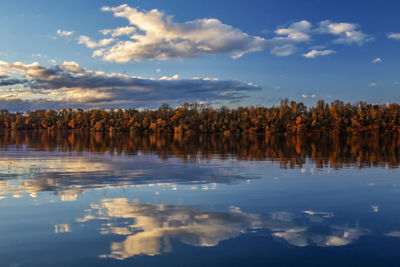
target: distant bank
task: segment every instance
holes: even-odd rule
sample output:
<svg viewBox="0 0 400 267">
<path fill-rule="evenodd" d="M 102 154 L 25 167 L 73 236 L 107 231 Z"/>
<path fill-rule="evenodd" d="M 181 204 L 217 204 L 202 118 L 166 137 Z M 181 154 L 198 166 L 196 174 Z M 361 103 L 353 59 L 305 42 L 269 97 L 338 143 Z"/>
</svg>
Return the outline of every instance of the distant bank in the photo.
<svg viewBox="0 0 400 267">
<path fill-rule="evenodd" d="M 179 107 L 172 108 L 165 104 L 156 110 L 116 109 L 107 110 L 101 109 L 92 109 L 88 110 L 76 109 L 48 110 L 38 110 L 25 113 L 11 113 L 6 110 L 0 110 L 0 129 L 15 130 L 31 130 L 36 129 L 59 130 L 87 130 L 103 132 L 160 133 L 179 133 L 183 134 L 198 133 L 243 134 L 340 134 L 344 133 L 359 134 L 400 134 L 400 104 L 377 105 L 360 102 L 356 104 L 344 103 L 337 100 L 329 104 L 321 100 L 313 107 L 308 107 L 303 104 L 292 101 L 283 100 L 279 106 L 267 107 L 258 106 L 242 107 L 231 109 L 225 107 L 213 108 L 194 103 L 186 103 Z"/>
</svg>

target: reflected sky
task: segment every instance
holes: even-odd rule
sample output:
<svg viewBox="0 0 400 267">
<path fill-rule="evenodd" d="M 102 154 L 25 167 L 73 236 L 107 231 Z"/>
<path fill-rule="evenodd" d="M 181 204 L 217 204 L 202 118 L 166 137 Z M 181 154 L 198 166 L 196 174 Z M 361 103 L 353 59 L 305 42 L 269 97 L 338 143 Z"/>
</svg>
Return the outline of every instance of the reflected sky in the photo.
<svg viewBox="0 0 400 267">
<path fill-rule="evenodd" d="M 216 246 L 223 240 L 234 238 L 249 231 L 255 232 L 259 229 L 266 229 L 271 232 L 271 236 L 288 244 L 299 247 L 312 246 L 330 247 L 350 245 L 361 237 L 370 234 L 370 231 L 357 225 L 335 225 L 328 220 L 334 217 L 334 213 L 328 212 L 304 211 L 297 214 L 286 212 L 275 212 L 265 215 L 245 213 L 238 207 L 230 206 L 228 212 L 205 212 L 190 206 L 154 204 L 141 204 L 136 200 L 130 201 L 126 198 L 117 198 L 113 199 L 103 199 L 99 204 L 91 204 L 84 217 L 76 219 L 76 222 L 83 223 L 93 220 L 103 221 L 98 231 L 103 235 L 119 235 L 124 236 L 124 240 L 120 242 L 112 242 L 110 248 L 110 254 L 100 255 L 100 257 L 109 257 L 121 260 L 140 255 L 154 256 L 163 253 L 167 253 L 173 250 L 170 239 L 174 238 L 184 243 L 192 246 L 209 247 Z M 59 224 L 56 231 L 69 231 L 69 227 Z M 396 233 L 385 234 L 391 236 L 396 236 Z"/>
<path fill-rule="evenodd" d="M 261 222 L 259 215 L 243 213 L 238 207 L 230 207 L 230 212 L 204 212 L 189 206 L 168 205 L 156 204 L 142 204 L 131 202 L 125 198 L 117 199 L 105 199 L 99 204 L 92 204 L 85 217 L 77 219 L 77 222 L 86 222 L 90 220 L 101 220 L 105 221 L 100 231 L 101 234 L 113 234 L 126 236 L 125 240 L 121 242 L 113 242 L 111 245 L 111 253 L 108 255 L 101 255 L 101 257 L 111 257 L 119 260 L 143 254 L 152 256 L 166 252 L 170 252 L 172 249 L 170 242 L 170 238 L 176 238 L 187 245 L 206 247 L 218 245 L 220 241 L 236 237 L 241 233 L 245 232 L 249 229 L 253 229 L 261 227 Z M 125 219 L 120 221 L 114 219 Z"/>
<path fill-rule="evenodd" d="M 240 169 L 240 164 L 233 167 L 230 160 L 220 165 L 219 160 L 203 161 L 196 164 L 185 164 L 183 169 L 181 161 L 173 158 L 164 161 L 153 155 L 133 155 L 129 156 L 123 155 L 115 156 L 109 155 L 84 153 L 67 155 L 57 152 L 42 152 L 27 150 L 22 152 L 1 153 L 7 155 L 0 158 L 0 196 L 11 195 L 15 197 L 29 196 L 34 197 L 41 192 L 53 192 L 61 197 L 63 201 L 74 200 L 81 193 L 91 189 L 125 188 L 131 186 L 154 186 L 176 188 L 177 184 L 192 185 L 190 188 L 194 190 L 199 189 L 214 188 L 216 183 L 230 184 L 246 180 L 258 179 L 256 175 L 250 173 L 246 175 Z"/>
<path fill-rule="evenodd" d="M 303 247 L 308 246 L 319 246 L 323 247 L 340 246 L 345 246 L 357 241 L 362 236 L 369 234 L 369 230 L 361 228 L 357 225 L 350 226 L 348 225 L 339 225 L 331 224 L 329 219 L 333 217 L 333 213 L 323 212 L 316 212 L 304 211 L 302 216 L 285 213 L 279 213 L 272 216 L 278 223 L 274 221 L 275 223 L 272 229 L 274 231 L 273 236 L 284 241 L 293 246 Z M 295 224 L 295 216 L 297 220 L 302 219 L 302 223 Z M 287 222 L 281 224 L 278 222 Z"/>
<path fill-rule="evenodd" d="M 0 265 L 9 266 L 100 266 L 129 265 L 150 266 L 170 265 L 201 266 L 249 266 L 282 265 L 321 266 L 328 260 L 334 265 L 343 265 L 350 260 L 344 255 L 354 255 L 352 264 L 395 266 L 399 260 L 398 251 L 400 244 L 400 171 L 397 167 L 398 149 L 395 139 L 379 140 L 379 148 L 369 139 L 339 139 L 324 146 L 321 140 L 283 138 L 274 140 L 264 137 L 181 137 L 149 136 L 135 137 L 124 135 L 117 137 L 79 133 L 51 133 L 46 132 L 10 133 L 1 137 L 0 160 Z"/>
</svg>

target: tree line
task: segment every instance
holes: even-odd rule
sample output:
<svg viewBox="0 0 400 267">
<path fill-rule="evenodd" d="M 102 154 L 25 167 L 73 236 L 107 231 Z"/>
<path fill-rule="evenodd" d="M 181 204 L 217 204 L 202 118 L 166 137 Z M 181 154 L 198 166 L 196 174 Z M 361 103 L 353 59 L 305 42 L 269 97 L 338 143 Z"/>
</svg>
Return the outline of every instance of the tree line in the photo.
<svg viewBox="0 0 400 267">
<path fill-rule="evenodd" d="M 284 99 L 279 106 L 267 107 L 259 106 L 241 107 L 230 109 L 226 107 L 214 108 L 196 103 L 186 103 L 176 108 L 172 108 L 166 104 L 155 110 L 121 109 L 88 109 L 37 110 L 25 113 L 20 112 L 12 113 L 5 110 L 0 110 L 0 129 L 23 130 L 41 129 L 54 130 L 89 130 L 99 132 L 163 133 L 187 134 L 194 133 L 245 134 L 323 134 L 330 133 L 341 134 L 345 133 L 358 134 L 400 134 L 400 104 L 387 104 L 381 105 L 362 102 L 355 104 L 346 103 L 337 100 L 329 104 L 320 99 L 314 107 L 308 107 L 303 103 Z"/>
</svg>

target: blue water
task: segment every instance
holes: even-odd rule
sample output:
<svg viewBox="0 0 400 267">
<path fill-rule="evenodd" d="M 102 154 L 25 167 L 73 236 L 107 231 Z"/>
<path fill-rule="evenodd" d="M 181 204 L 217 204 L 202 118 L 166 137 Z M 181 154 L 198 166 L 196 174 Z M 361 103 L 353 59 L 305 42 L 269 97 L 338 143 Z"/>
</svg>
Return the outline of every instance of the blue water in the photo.
<svg viewBox="0 0 400 267">
<path fill-rule="evenodd" d="M 0 266 L 113 266 L 117 265 L 158 266 L 400 266 L 400 172 L 396 165 L 399 161 L 397 156 L 376 161 L 373 153 L 382 155 L 382 151 L 367 150 L 369 157 L 354 158 L 347 154 L 342 156 L 343 166 L 331 165 L 333 155 L 331 150 L 319 158 L 310 153 L 291 154 L 295 158 L 302 157 L 301 164 L 287 164 L 288 154 L 286 147 L 281 147 L 286 157 L 263 157 L 256 156 L 264 152 L 251 146 L 243 140 L 237 144 L 240 148 L 234 151 L 229 146 L 224 153 L 215 151 L 215 145 L 200 151 L 201 141 L 194 144 L 200 149 L 189 152 L 184 149 L 193 145 L 193 140 L 183 140 L 175 150 L 171 146 L 153 145 L 148 148 L 139 147 L 134 151 L 124 148 L 118 150 L 116 144 L 105 138 L 103 150 L 94 149 L 90 137 L 79 137 L 66 146 L 61 138 L 44 146 L 47 136 L 38 139 L 28 134 L 16 141 L 15 137 L 6 136 L 0 148 Z M 366 154 L 364 147 L 357 146 L 354 155 Z M 137 137 L 126 137 L 124 143 Z M 321 165 L 317 163 L 321 158 L 325 163 Z M 268 146 L 262 149 L 273 149 Z"/>
</svg>

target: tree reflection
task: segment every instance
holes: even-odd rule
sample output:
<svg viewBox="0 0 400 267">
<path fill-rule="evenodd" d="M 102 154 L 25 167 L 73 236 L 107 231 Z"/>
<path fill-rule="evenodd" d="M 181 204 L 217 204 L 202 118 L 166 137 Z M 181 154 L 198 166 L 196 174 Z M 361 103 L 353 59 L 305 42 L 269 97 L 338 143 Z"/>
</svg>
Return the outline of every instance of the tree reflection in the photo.
<svg viewBox="0 0 400 267">
<path fill-rule="evenodd" d="M 359 168 L 385 166 L 392 168 L 398 168 L 400 160 L 400 138 L 393 136 L 336 136 L 324 137 L 253 135 L 164 135 L 160 134 L 146 135 L 133 135 L 118 133 L 113 134 L 81 132 L 30 131 L 32 132 L 3 132 L 0 136 L 0 147 L 7 149 L 13 146 L 21 147 L 26 146 L 41 151 L 84 152 L 123 154 L 154 153 L 164 160 L 170 157 L 176 157 L 187 163 L 195 163 L 200 159 L 208 159 L 217 158 L 222 159 L 233 158 L 238 160 L 277 161 L 282 168 L 294 168 L 299 167 L 308 162 L 314 163 L 317 168 L 331 167 L 337 169 L 345 167 L 355 166 Z"/>
</svg>

